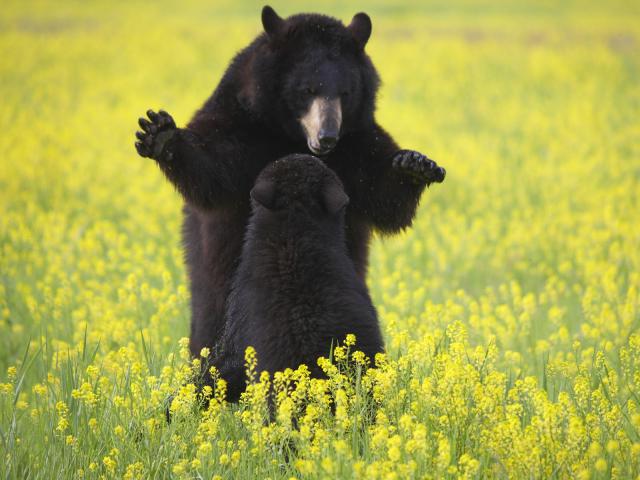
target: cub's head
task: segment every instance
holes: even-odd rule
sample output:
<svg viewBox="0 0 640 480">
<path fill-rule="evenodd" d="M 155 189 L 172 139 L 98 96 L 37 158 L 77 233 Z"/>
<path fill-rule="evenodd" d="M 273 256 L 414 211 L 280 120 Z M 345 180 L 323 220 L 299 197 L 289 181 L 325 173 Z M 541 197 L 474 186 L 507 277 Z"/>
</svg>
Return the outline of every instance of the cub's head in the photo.
<svg viewBox="0 0 640 480">
<path fill-rule="evenodd" d="M 349 200 L 339 179 L 335 173 L 314 156 L 301 154 L 291 154 L 270 164 L 260 173 L 250 194 L 255 206 L 273 212 L 292 212 L 318 218 L 332 219 L 340 218 Z"/>
<path fill-rule="evenodd" d="M 250 72 L 251 79 L 244 91 L 249 102 L 270 123 L 272 128 L 278 128 L 293 140 L 305 142 L 309 150 L 316 155 L 325 155 L 331 152 L 346 133 L 368 127 L 372 123 L 379 78 L 365 50 L 372 28 L 370 19 L 366 13 L 357 13 L 347 26 L 338 20 L 320 14 L 300 14 L 282 19 L 270 6 L 264 6 L 262 13 L 264 32 L 256 41 Z"/>
</svg>

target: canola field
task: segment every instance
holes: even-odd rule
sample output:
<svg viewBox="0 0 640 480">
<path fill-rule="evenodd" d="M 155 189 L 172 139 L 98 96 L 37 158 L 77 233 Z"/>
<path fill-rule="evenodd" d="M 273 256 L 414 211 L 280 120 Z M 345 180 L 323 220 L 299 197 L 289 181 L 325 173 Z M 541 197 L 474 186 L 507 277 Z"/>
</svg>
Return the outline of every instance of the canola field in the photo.
<svg viewBox="0 0 640 480">
<path fill-rule="evenodd" d="M 166 108 L 182 126 L 212 91 L 233 54 L 260 32 L 260 4 L 226 0 L 173 2 L 5 1 L 0 12 L 0 462 L 6 479 L 110 478 L 275 479 L 639 478 L 640 472 L 640 10 L 636 2 L 358 2 L 304 2 L 272 4 L 281 15 L 320 10 L 348 22 L 356 11 L 367 10 L 375 26 L 368 50 L 383 79 L 377 118 L 404 147 L 422 151 L 448 169 L 447 180 L 425 192 L 415 227 L 398 236 L 374 240 L 368 282 L 383 324 L 388 350 L 370 369 L 351 341 L 334 351 L 335 363 L 323 362 L 329 380 L 310 380 L 304 367 L 269 379 L 256 373 L 253 352 L 246 353 L 252 383 L 240 405 L 225 404 L 221 381 L 207 409 L 198 409 L 191 377 L 199 365 L 186 354 L 190 302 L 180 243 L 181 200 L 152 161 L 138 157 L 133 146 L 137 118 L 149 108 Z M 277 393 L 276 412 L 270 423 L 265 397 L 270 382 Z M 172 423 L 165 422 L 165 404 L 172 393 Z"/>
</svg>

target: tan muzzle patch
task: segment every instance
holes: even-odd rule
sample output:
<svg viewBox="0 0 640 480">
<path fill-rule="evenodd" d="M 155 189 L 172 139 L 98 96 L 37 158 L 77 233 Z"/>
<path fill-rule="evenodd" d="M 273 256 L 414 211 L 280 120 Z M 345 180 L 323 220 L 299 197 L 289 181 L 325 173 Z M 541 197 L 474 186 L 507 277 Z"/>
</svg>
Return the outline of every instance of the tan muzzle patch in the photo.
<svg viewBox="0 0 640 480">
<path fill-rule="evenodd" d="M 306 134 L 308 147 L 313 153 L 321 155 L 329 153 L 334 148 L 338 141 L 341 125 L 342 118 L 341 103 L 339 98 L 315 97 L 310 104 L 308 110 L 299 120 Z"/>
</svg>

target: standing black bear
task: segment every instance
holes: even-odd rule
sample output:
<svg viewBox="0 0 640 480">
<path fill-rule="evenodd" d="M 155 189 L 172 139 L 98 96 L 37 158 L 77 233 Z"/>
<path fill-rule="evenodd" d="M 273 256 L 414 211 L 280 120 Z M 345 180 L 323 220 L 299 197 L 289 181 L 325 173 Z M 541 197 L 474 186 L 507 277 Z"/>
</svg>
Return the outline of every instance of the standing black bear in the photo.
<svg viewBox="0 0 640 480">
<path fill-rule="evenodd" d="M 356 334 L 356 347 L 371 359 L 384 348 L 377 316 L 364 281 L 356 272 L 353 263 L 349 259 L 345 235 L 345 207 L 349 200 L 337 175 L 316 158 L 308 155 L 291 155 L 269 165 L 260 174 L 252 191 L 253 211 L 249 221 L 241 256 L 228 301 L 226 328 L 215 363 L 227 384 L 227 400 L 236 402 L 246 385 L 243 353 L 249 345 L 255 348 L 258 361 L 257 372 L 266 371 L 272 374 L 305 363 L 314 377 L 323 376 L 316 360 L 321 356 L 328 357 L 331 346 L 343 341 L 348 333 Z"/>
<path fill-rule="evenodd" d="M 185 199 L 183 232 L 192 297 L 191 352 L 196 356 L 202 348 L 215 346 L 224 327 L 225 306 L 234 273 L 240 260 L 242 242 L 250 212 L 249 193 L 257 176 L 266 165 L 288 154 L 309 150 L 323 157 L 324 162 L 338 174 L 351 201 L 346 213 L 345 229 L 348 252 L 361 279 L 365 278 L 371 229 L 386 233 L 396 232 L 410 225 L 425 186 L 444 179 L 445 171 L 420 153 L 400 148 L 374 120 L 375 98 L 379 82 L 378 75 L 364 49 L 371 32 L 371 21 L 365 13 L 358 13 L 347 28 L 336 19 L 316 14 L 301 14 L 282 19 L 268 6 L 262 10 L 262 21 L 265 31 L 235 57 L 215 91 L 185 129 L 178 129 L 167 112 L 146 112 L 150 120 L 140 119 L 136 147 L 139 154 L 154 159 Z"/>
</svg>

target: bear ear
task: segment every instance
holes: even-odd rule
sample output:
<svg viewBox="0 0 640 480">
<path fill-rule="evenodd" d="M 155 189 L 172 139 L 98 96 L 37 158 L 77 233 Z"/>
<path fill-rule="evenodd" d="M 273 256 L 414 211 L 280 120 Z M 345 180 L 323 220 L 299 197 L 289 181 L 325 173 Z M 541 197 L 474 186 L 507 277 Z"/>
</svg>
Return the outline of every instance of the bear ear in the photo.
<svg viewBox="0 0 640 480">
<path fill-rule="evenodd" d="M 324 187 L 323 192 L 323 197 L 325 208 L 330 215 L 333 215 L 337 213 L 349 203 L 349 198 L 344 191 L 343 187 L 335 179 L 331 179 Z"/>
<path fill-rule="evenodd" d="M 348 27 L 359 46 L 360 46 L 363 50 L 367 42 L 370 37 L 372 30 L 372 24 L 370 18 L 366 13 L 360 12 L 355 15 L 352 20 Z"/>
<path fill-rule="evenodd" d="M 271 6 L 265 5 L 262 10 L 262 23 L 265 31 L 270 38 L 276 36 L 283 30 L 285 22 L 275 11 Z"/>
<path fill-rule="evenodd" d="M 276 198 L 275 184 L 273 181 L 266 179 L 259 179 L 256 183 L 250 193 L 250 197 L 256 202 L 269 210 L 273 210 L 275 206 L 275 196 Z"/>
</svg>

